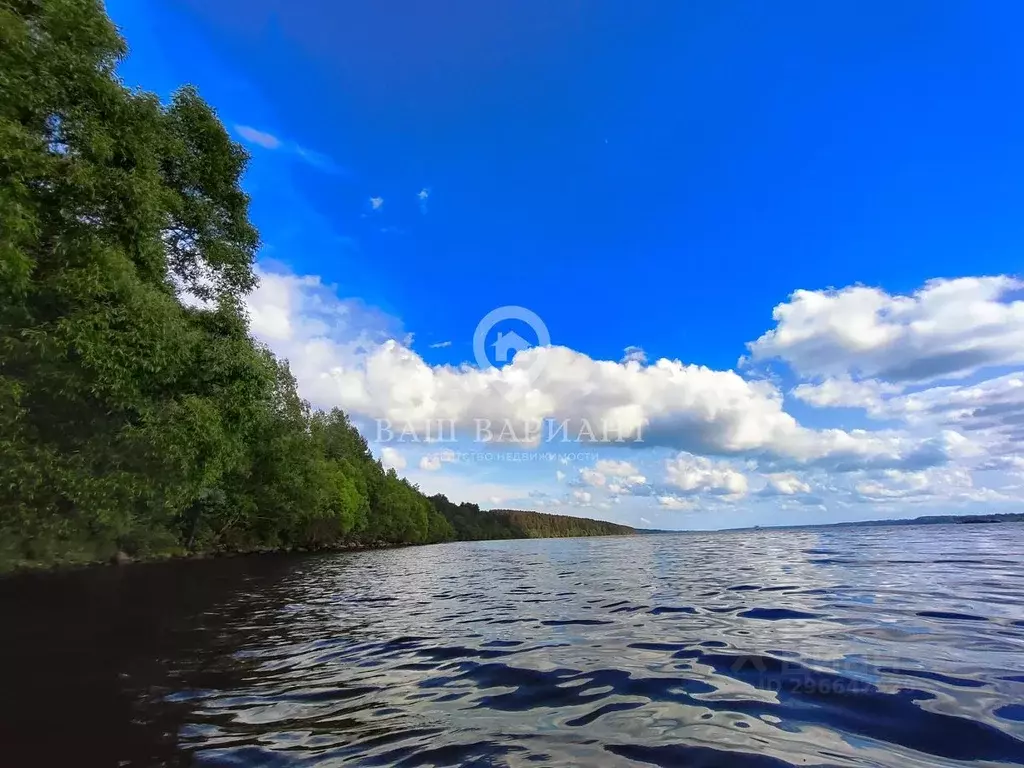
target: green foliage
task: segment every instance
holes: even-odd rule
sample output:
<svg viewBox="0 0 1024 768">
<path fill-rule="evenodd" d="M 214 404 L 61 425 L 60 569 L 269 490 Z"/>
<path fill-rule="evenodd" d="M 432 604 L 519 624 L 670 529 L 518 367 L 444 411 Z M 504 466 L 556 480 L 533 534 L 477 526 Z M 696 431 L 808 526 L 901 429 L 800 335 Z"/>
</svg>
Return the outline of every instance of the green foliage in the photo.
<svg viewBox="0 0 1024 768">
<path fill-rule="evenodd" d="M 454 530 L 455 538 L 463 540 L 546 538 L 611 535 L 626 535 L 636 532 L 632 528 L 603 521 L 569 516 L 553 515 L 530 511 L 508 510 L 482 511 L 477 505 L 468 503 L 454 504 L 443 495 L 437 495 L 429 498 L 432 505 L 447 518 Z"/>
<path fill-rule="evenodd" d="M 259 244 L 240 182 L 248 156 L 228 135 L 210 107 L 190 88 L 183 88 L 165 105 L 151 94 L 127 90 L 114 75 L 126 47 L 97 0 L 0 0 L 0 564 L 95 560 L 123 550 L 129 555 L 435 542 L 467 535 L 579 531 L 581 523 L 543 522 L 514 513 L 467 526 L 468 512 L 453 515 L 373 459 L 361 434 L 340 411 L 314 412 L 299 397 L 288 367 L 251 339 L 241 299 L 257 283 L 252 264 Z"/>
</svg>

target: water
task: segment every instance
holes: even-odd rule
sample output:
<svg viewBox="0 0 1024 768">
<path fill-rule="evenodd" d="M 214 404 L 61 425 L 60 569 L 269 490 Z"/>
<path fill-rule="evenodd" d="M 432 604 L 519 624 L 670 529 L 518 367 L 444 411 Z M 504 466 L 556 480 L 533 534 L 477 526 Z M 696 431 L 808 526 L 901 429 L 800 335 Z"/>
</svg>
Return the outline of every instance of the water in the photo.
<svg viewBox="0 0 1024 768">
<path fill-rule="evenodd" d="M 1006 524 L 699 534 L 589 539 L 465 543 L 331 556 L 261 557 L 102 569 L 0 580 L 0 615 L 4 615 L 0 741 L 5 765 L 595 765 L 773 766 L 777 765 L 908 766 L 1024 764 L 1024 526 Z"/>
</svg>

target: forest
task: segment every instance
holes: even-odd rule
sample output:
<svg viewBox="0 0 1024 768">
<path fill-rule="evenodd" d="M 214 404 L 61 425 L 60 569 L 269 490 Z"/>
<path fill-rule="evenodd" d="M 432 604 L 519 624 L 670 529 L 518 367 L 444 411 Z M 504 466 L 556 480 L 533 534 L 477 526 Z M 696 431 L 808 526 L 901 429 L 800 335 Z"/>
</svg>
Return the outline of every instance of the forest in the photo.
<svg viewBox="0 0 1024 768">
<path fill-rule="evenodd" d="M 260 244 L 240 182 L 249 159 L 194 88 L 183 87 L 165 104 L 152 94 L 124 87 L 115 72 L 127 46 L 96 0 L 2 0 L 0 12 L 0 568 L 106 560 L 120 553 L 132 557 L 201 553 L 426 543 L 450 540 L 630 532 L 612 524 L 523 512 L 488 512 L 424 494 L 373 458 L 366 442 L 342 411 L 317 411 L 300 397 L 289 366 L 251 338 L 243 300 L 255 285 L 254 263 Z"/>
<path fill-rule="evenodd" d="M 482 511 L 477 505 L 468 503 L 455 504 L 442 495 L 430 496 L 430 501 L 452 526 L 458 540 L 541 538 L 611 535 L 622 535 L 636 533 L 633 528 L 599 520 L 518 510 L 500 510 Z"/>
</svg>

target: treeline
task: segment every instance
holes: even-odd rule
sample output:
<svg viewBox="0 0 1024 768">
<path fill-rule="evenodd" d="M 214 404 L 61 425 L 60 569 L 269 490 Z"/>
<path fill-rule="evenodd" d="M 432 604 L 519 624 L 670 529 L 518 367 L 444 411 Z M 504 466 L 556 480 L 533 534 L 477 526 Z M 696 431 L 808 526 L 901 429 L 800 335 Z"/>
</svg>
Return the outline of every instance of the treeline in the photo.
<svg viewBox="0 0 1024 768">
<path fill-rule="evenodd" d="M 982 524 L 997 523 L 1024 522 L 1024 514 L 1018 513 L 999 514 L 970 516 L 959 516 L 949 522 L 960 524 Z"/>
<path fill-rule="evenodd" d="M 636 531 L 630 527 L 592 519 L 516 510 L 501 510 L 483 511 L 475 504 L 467 503 L 455 504 L 442 495 L 435 495 L 429 498 L 436 509 L 442 513 L 454 529 L 456 538 L 464 540 L 511 539 L 614 535 L 632 534 Z"/>
<path fill-rule="evenodd" d="M 817 526 L 804 526 L 807 527 L 845 527 L 908 526 L 957 524 L 979 524 L 1024 522 L 1024 513 L 993 513 L 991 514 L 965 515 L 935 515 L 919 516 L 915 518 L 843 522 Z"/>
<path fill-rule="evenodd" d="M 126 89 L 114 75 L 126 47 L 97 0 L 0 0 L 0 566 L 102 560 L 122 551 L 130 556 L 199 552 L 437 542 L 459 537 L 465 513 L 449 519 L 417 489 L 372 458 L 364 439 L 341 411 L 315 412 L 299 396 L 287 365 L 251 339 L 242 299 L 255 285 L 253 262 L 260 242 L 239 183 L 248 159 L 197 92 L 186 86 L 164 105 L 152 94 Z M 570 531 L 570 524 L 496 516 L 498 532 Z M 488 526 L 472 526 L 474 539 Z"/>
<path fill-rule="evenodd" d="M 259 243 L 239 181 L 248 159 L 195 90 L 184 88 L 165 106 L 152 94 L 128 91 L 113 74 L 126 48 L 99 4 L 88 0 L 0 3 L 0 401 L 0 554 L 7 563 L 99 559 L 120 551 L 133 555 L 173 552 L 440 541 L 454 537 L 452 528 L 419 491 L 374 460 L 363 439 L 341 412 L 315 413 L 299 397 L 287 366 L 250 338 L 241 298 L 256 284 L 252 264 Z M 182 291 L 201 300 L 204 308 L 182 304 Z"/>
</svg>

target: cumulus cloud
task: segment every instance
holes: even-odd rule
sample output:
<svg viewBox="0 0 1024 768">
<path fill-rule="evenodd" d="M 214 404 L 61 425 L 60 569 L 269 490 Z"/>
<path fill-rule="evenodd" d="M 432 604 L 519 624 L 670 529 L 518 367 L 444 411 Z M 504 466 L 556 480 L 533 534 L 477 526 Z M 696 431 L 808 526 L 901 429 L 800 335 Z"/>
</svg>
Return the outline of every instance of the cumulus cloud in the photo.
<svg viewBox="0 0 1024 768">
<path fill-rule="evenodd" d="M 471 430 L 478 419 L 519 424 L 569 420 L 568 435 L 579 435 L 587 423 L 596 430 L 595 438 L 676 447 L 695 452 L 741 453 L 756 452 L 785 457 L 798 462 L 849 461 L 866 458 L 898 465 L 916 450 L 912 440 L 854 431 L 806 429 L 782 409 L 782 396 L 769 382 L 744 380 L 740 375 L 664 360 L 646 367 L 597 361 L 575 351 L 558 347 L 532 348 L 517 354 L 510 366 L 481 370 L 467 366 L 430 366 L 402 343 L 390 339 L 354 366 L 338 365 L 322 372 L 318 392 L 334 381 L 334 404 L 370 416 L 425 429 L 440 418 Z"/>
<path fill-rule="evenodd" d="M 365 418 L 389 420 L 398 427 L 409 425 L 424 435 L 442 419 L 472 433 L 481 419 L 516 425 L 569 422 L 562 435 L 579 436 L 585 421 L 594 431 L 594 440 L 637 447 L 665 446 L 696 454 L 756 455 L 777 463 L 828 466 L 843 472 L 859 466 L 917 468 L 946 461 L 947 437 L 918 438 L 895 432 L 806 428 L 783 409 L 783 395 L 772 382 L 746 379 L 737 373 L 663 359 L 648 365 L 597 360 L 565 347 L 534 347 L 518 353 L 510 365 L 482 370 L 467 364 L 431 366 L 411 349 L 392 321 L 353 300 L 341 300 L 317 278 L 261 271 L 261 286 L 247 299 L 254 334 L 290 362 L 304 396 L 321 407 L 337 406 Z"/>
<path fill-rule="evenodd" d="M 992 455 L 1016 453 L 1024 440 L 1024 373 L 1016 372 L 967 384 L 928 387 L 911 391 L 902 391 L 902 387 L 893 387 L 877 381 L 853 382 L 853 389 L 848 389 L 849 381 L 842 382 L 838 391 L 846 394 L 837 396 L 827 390 L 814 392 L 797 392 L 805 400 L 821 407 L 840 405 L 861 408 L 871 418 L 902 422 L 919 433 L 941 434 L 946 429 L 969 437 L 976 454 L 986 452 Z"/>
<path fill-rule="evenodd" d="M 419 462 L 419 468 L 426 471 L 436 471 L 440 469 L 444 463 L 449 463 L 457 461 L 457 456 L 452 450 L 444 450 L 424 455 Z"/>
<path fill-rule="evenodd" d="M 587 484 L 603 488 L 606 484 L 611 488 L 627 487 L 631 485 L 638 485 L 647 481 L 646 477 L 639 473 L 633 465 L 625 461 L 615 461 L 608 459 L 602 459 L 592 467 L 587 467 L 580 470 L 580 479 Z M 611 493 L 620 493 L 617 489 Z"/>
<path fill-rule="evenodd" d="M 682 453 L 673 459 L 666 461 L 666 482 L 686 494 L 706 493 L 736 497 L 741 497 L 747 493 L 748 481 L 745 475 L 726 463 L 687 453 Z"/>
<path fill-rule="evenodd" d="M 397 470 L 404 469 L 407 463 L 405 457 L 396 448 L 389 446 L 385 446 L 381 451 L 381 463 L 386 468 L 392 468 Z"/>
<path fill-rule="evenodd" d="M 657 501 L 660 506 L 675 510 L 687 510 L 692 509 L 696 506 L 694 500 L 680 498 L 676 496 L 668 495 L 657 496 Z"/>
<path fill-rule="evenodd" d="M 642 483 L 646 481 L 644 477 L 633 464 L 627 461 L 611 460 L 606 459 L 596 461 L 594 469 L 606 475 L 621 479 L 628 484 L 635 484 Z"/>
<path fill-rule="evenodd" d="M 615 495 L 629 493 L 632 488 L 646 483 L 647 479 L 634 465 L 627 461 L 603 459 L 597 461 L 593 467 L 587 467 L 579 470 L 579 482 L 591 487 L 605 489 L 610 493 Z"/>
<path fill-rule="evenodd" d="M 280 147 L 282 143 L 279 138 L 269 133 L 261 131 L 246 125 L 235 125 L 235 131 L 240 137 L 248 143 L 257 145 L 267 149 L 276 149 Z"/>
<path fill-rule="evenodd" d="M 847 376 L 839 376 L 816 383 L 804 383 L 795 387 L 792 392 L 795 397 L 815 407 L 847 407 L 860 408 L 874 412 L 878 410 L 886 396 L 902 392 L 902 386 L 872 379 L 857 381 Z"/>
<path fill-rule="evenodd" d="M 1016 454 L 1010 455 L 989 457 L 979 463 L 976 468 L 980 471 L 1004 471 L 1014 473 L 1024 473 L 1024 455 Z"/>
<path fill-rule="evenodd" d="M 960 378 L 989 366 L 1019 365 L 1024 362 L 1024 301 L 1012 298 L 1024 285 L 1020 280 L 1006 276 L 929 280 L 921 289 L 909 295 L 892 295 L 880 289 L 862 286 L 824 291 L 798 290 L 774 309 L 775 327 L 747 346 L 752 360 L 782 359 L 803 376 L 851 376 L 899 382 L 930 381 L 942 378 Z"/>
<path fill-rule="evenodd" d="M 1024 373 L 1017 372 L 965 385 L 934 387 L 887 398 L 868 410 L 870 414 L 884 418 L 898 418 L 914 424 L 939 423 L 969 430 L 1018 427 L 1024 424 Z"/>
<path fill-rule="evenodd" d="M 635 346 L 629 346 L 624 349 L 624 355 L 620 362 L 626 363 L 630 362 L 645 363 L 647 362 L 647 356 L 645 352 L 641 347 Z"/>
<path fill-rule="evenodd" d="M 288 360 L 304 397 L 321 407 L 342 406 L 349 398 L 337 388 L 345 382 L 338 372 L 358 365 L 371 352 L 390 339 L 404 338 L 401 326 L 395 319 L 355 299 L 340 299 L 335 286 L 325 284 L 316 276 L 301 276 L 273 270 L 273 265 L 262 264 L 257 270 L 259 285 L 244 299 L 252 334 L 269 347 L 279 356 Z"/>
<path fill-rule="evenodd" d="M 508 366 L 483 370 L 471 365 L 429 365 L 412 347 L 399 322 L 311 276 L 295 275 L 261 264 L 259 287 L 246 300 L 253 335 L 289 361 L 303 395 L 318 407 L 342 407 L 357 420 L 390 419 L 397 435 L 407 423 L 424 436 L 440 420 L 457 424 L 460 438 L 473 437 L 477 419 L 491 419 L 497 437 L 501 422 L 569 425 L 560 435 L 573 437 L 587 421 L 607 448 L 622 452 L 567 474 L 558 469 L 558 482 L 571 478 L 565 503 L 655 503 L 671 509 L 696 508 L 698 497 L 736 499 L 754 490 L 761 504 L 805 504 L 831 493 L 855 503 L 912 503 L 913 499 L 994 501 L 1006 498 L 990 488 L 976 487 L 975 472 L 992 473 L 1005 486 L 1005 477 L 1020 472 L 1024 441 L 1024 372 L 1000 373 L 989 378 L 965 366 L 944 375 L 964 377 L 954 384 L 886 378 L 899 369 L 888 356 L 932 361 L 939 326 L 947 338 L 958 338 L 958 318 L 975 330 L 973 340 L 960 339 L 958 347 L 986 351 L 985 361 L 1014 361 L 1005 339 L 1015 306 L 996 277 L 932 282 L 908 297 L 872 293 L 882 304 L 867 321 L 849 321 L 826 307 L 874 289 L 854 288 L 822 293 L 798 292 L 776 315 L 776 328 L 751 345 L 752 358 L 781 357 L 812 379 L 798 382 L 789 395 L 819 408 L 855 407 L 886 424 L 872 429 L 812 428 L 786 411 L 786 398 L 776 382 L 675 360 L 598 360 L 566 347 L 524 349 Z M 963 317 L 934 295 L 947 291 L 993 319 L 990 325 Z M 416 459 L 423 478 L 442 480 L 440 453 Z M 674 453 L 653 483 L 639 467 L 654 454 L 661 463 L 666 448 Z M 941 475 L 947 468 L 965 472 L 971 487 L 952 476 Z M 816 364 L 815 343 L 828 347 Z M 475 497 L 513 497 L 507 490 Z M 966 289 L 976 283 L 989 286 L 988 292 Z"/>
<path fill-rule="evenodd" d="M 855 495 L 861 500 L 877 504 L 901 502 L 912 503 L 931 501 L 938 499 L 948 502 L 977 502 L 1010 500 L 1007 496 L 991 488 L 976 488 L 972 474 L 963 467 L 946 467 L 912 472 L 893 470 L 869 474 L 854 485 Z"/>
<path fill-rule="evenodd" d="M 805 482 L 795 475 L 790 473 L 776 473 L 765 476 L 766 481 L 766 485 L 760 492 L 761 495 L 770 496 L 793 496 L 799 494 L 809 494 L 811 489 L 809 484 Z"/>
<path fill-rule="evenodd" d="M 419 468 L 428 471 L 436 471 L 440 469 L 442 464 L 440 457 L 435 454 L 429 454 L 422 457 L 419 462 Z"/>
</svg>

